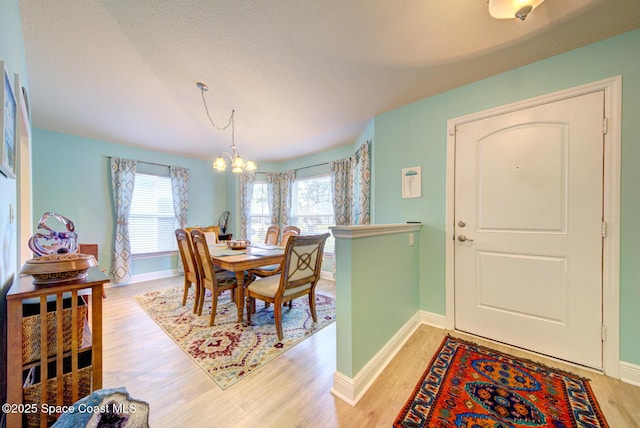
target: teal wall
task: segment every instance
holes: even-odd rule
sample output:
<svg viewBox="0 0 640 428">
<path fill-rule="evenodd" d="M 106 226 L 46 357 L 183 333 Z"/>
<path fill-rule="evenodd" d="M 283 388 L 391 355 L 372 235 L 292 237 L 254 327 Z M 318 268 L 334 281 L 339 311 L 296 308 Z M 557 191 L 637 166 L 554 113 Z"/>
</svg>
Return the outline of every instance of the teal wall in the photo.
<svg viewBox="0 0 640 428">
<path fill-rule="evenodd" d="M 447 120 L 468 114 L 573 87 L 618 75 L 622 75 L 622 135 L 620 285 L 621 360 L 640 365 L 640 344 L 636 330 L 640 322 L 640 312 L 636 309 L 640 298 L 640 265 L 637 261 L 640 238 L 640 193 L 637 189 L 640 182 L 640 54 L 640 29 L 607 40 L 473 83 L 380 115 L 375 118 L 374 157 L 375 186 L 374 195 L 376 224 L 410 221 L 422 221 L 420 265 L 420 309 L 437 314 L 445 315 L 445 213 Z M 412 166 L 422 166 L 423 197 L 416 199 L 401 199 L 400 169 Z"/>
<path fill-rule="evenodd" d="M 20 267 L 18 263 L 18 247 L 17 236 L 21 213 L 17 204 L 19 179 L 9 179 L 0 173 L 0 356 L 0 401 L 6 402 L 6 385 L 7 367 L 6 358 L 7 336 L 6 313 L 6 301 L 4 297 Z M 23 87 L 28 88 L 24 42 L 19 11 L 18 0 L 0 0 L 0 58 L 4 63 L 12 84 L 14 84 L 14 74 L 19 74 Z M 10 206 L 12 207 L 16 220 L 10 222 Z M 4 78 L 4 70 L 0 70 L 3 80 Z"/>
<path fill-rule="evenodd" d="M 33 206 L 34 228 L 43 213 L 49 211 L 64 215 L 74 221 L 80 242 L 99 244 L 99 265 L 107 270 L 110 266 L 114 229 L 114 211 L 112 201 L 112 191 L 108 157 L 113 156 L 141 161 L 188 168 L 190 173 L 189 188 L 189 206 L 188 225 L 206 225 L 217 224 L 219 216 L 225 208 L 225 180 L 214 173 L 209 162 L 100 141 L 37 129 L 33 132 Z M 177 255 L 156 257 L 134 258 L 132 269 L 133 275 L 169 270 L 177 267 Z"/>
<path fill-rule="evenodd" d="M 413 246 L 408 245 L 409 232 L 350 239 L 336 238 L 336 252 L 340 259 L 336 273 L 337 371 L 350 378 L 354 378 L 393 337 L 418 310 L 419 293 L 418 284 L 420 242 Z M 418 232 L 410 232 L 415 236 Z"/>
<path fill-rule="evenodd" d="M 18 179 L 8 179 L 0 172 L 0 250 L 2 254 L 0 258 L 0 288 L 4 289 L 8 285 L 8 281 L 13 277 L 19 268 L 17 253 L 18 244 L 16 239 L 17 233 L 18 220 L 10 222 L 10 205 L 17 220 L 20 218 L 17 208 L 17 191 Z M 13 88 L 14 84 L 14 74 L 19 73 L 23 86 L 28 87 L 24 43 L 22 33 L 18 2 L 13 0 L 0 0 L 0 58 L 3 62 Z M 4 70 L 0 70 L 1 79 L 4 83 Z M 14 88 L 15 96 L 20 95 Z"/>
</svg>

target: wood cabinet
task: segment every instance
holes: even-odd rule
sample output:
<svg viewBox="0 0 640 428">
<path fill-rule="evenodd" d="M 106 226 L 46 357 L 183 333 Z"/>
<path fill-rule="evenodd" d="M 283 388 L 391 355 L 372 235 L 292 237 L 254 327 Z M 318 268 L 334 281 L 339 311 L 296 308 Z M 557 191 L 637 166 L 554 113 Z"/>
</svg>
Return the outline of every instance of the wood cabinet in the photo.
<svg viewBox="0 0 640 428">
<path fill-rule="evenodd" d="M 7 323 L 8 335 L 7 368 L 7 403 L 15 405 L 15 409 L 22 409 L 24 393 L 23 386 L 23 373 L 26 368 L 37 366 L 39 371 L 40 403 L 36 406 L 39 411 L 42 403 L 52 406 L 60 406 L 72 404 L 80 398 L 79 387 L 83 376 L 89 376 L 89 392 L 102 389 L 102 306 L 103 286 L 109 280 L 99 268 L 90 268 L 86 278 L 57 284 L 45 285 L 34 285 L 32 276 L 19 277 L 7 293 Z M 26 365 L 23 360 L 23 300 L 35 298 L 39 302 L 40 334 L 39 349 L 40 361 Z M 74 327 L 83 322 L 82 313 L 78 306 L 79 297 L 87 290 L 92 291 L 87 296 L 90 302 L 88 320 L 91 332 L 91 366 L 90 373 L 78 366 L 82 342 L 81 331 Z M 6 415 L 7 427 L 22 427 L 23 413 L 11 411 Z M 66 327 L 71 328 L 71 332 L 65 331 L 63 311 L 70 311 L 70 322 Z M 40 426 L 47 426 L 47 413 L 38 412 Z M 64 347 L 64 335 L 71 335 L 69 350 Z M 53 334 L 57 335 L 54 341 L 48 334 L 53 330 L 49 325 L 55 315 Z M 70 307 L 64 310 L 63 301 L 70 300 Z M 48 375 L 55 370 L 53 379 Z M 53 301 L 56 309 L 50 310 Z M 56 351 L 49 350 L 52 345 Z M 53 392 L 51 384 L 55 385 Z"/>
</svg>

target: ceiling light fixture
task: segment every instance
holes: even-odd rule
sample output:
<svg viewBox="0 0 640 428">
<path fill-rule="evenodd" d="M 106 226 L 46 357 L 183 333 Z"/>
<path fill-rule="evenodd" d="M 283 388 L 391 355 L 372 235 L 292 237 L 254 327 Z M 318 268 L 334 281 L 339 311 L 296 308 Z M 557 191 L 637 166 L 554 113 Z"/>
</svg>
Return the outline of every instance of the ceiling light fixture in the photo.
<svg viewBox="0 0 640 428">
<path fill-rule="evenodd" d="M 240 173 L 246 171 L 253 171 L 257 170 L 257 165 L 252 160 L 240 155 L 235 144 L 235 135 L 234 120 L 235 110 L 232 110 L 228 123 L 223 127 L 219 127 L 215 124 L 210 115 L 204 94 L 205 91 L 208 91 L 208 86 L 201 82 L 197 82 L 196 85 L 199 90 L 200 88 L 203 103 L 208 118 L 213 127 L 219 130 L 225 130 L 231 125 L 231 153 L 224 152 L 219 155 L 212 164 L 213 168 L 219 171 L 225 171 L 227 167 L 227 161 L 225 157 L 227 158 L 231 165 L 233 173 Z"/>
<path fill-rule="evenodd" d="M 545 0 L 488 0 L 489 12 L 492 17 L 498 19 L 506 19 L 517 18 L 524 21 L 529 14 Z"/>
</svg>

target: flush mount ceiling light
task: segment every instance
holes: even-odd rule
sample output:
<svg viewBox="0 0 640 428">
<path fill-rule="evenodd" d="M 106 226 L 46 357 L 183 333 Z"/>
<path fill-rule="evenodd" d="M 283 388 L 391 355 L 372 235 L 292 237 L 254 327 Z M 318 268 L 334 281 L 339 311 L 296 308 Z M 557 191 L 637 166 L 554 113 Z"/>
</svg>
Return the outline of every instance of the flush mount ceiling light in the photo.
<svg viewBox="0 0 640 428">
<path fill-rule="evenodd" d="M 492 17 L 498 19 L 506 19 L 517 18 L 524 21 L 529 14 L 545 0 L 488 0 L 489 12 Z"/>
<path fill-rule="evenodd" d="M 196 85 L 199 90 L 200 88 L 203 103 L 208 119 L 214 128 L 220 130 L 225 130 L 231 126 L 231 153 L 224 152 L 219 155 L 212 164 L 213 168 L 219 171 L 225 171 L 227 167 L 227 160 L 230 162 L 233 173 L 240 173 L 246 171 L 253 171 L 257 170 L 257 165 L 251 160 L 240 155 L 235 144 L 235 135 L 234 120 L 235 110 L 232 110 L 228 123 L 223 127 L 218 127 L 211 118 L 205 99 L 204 92 L 208 90 L 208 86 L 201 82 L 197 82 Z"/>
</svg>

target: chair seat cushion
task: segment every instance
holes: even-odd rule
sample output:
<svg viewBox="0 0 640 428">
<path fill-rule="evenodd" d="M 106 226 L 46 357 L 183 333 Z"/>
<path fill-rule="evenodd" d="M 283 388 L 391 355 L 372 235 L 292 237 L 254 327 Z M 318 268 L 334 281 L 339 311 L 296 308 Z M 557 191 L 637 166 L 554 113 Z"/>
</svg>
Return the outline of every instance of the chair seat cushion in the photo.
<svg viewBox="0 0 640 428">
<path fill-rule="evenodd" d="M 272 298 L 274 298 L 279 287 L 280 279 L 280 274 L 279 274 L 259 279 L 250 284 L 248 288 L 249 290 L 258 294 Z M 307 283 L 295 288 L 290 288 L 285 291 L 284 296 L 286 296 L 311 288 L 311 284 Z"/>
<path fill-rule="evenodd" d="M 228 285 L 232 285 L 236 283 L 236 277 L 234 272 L 229 271 L 225 270 L 220 270 L 222 271 L 217 271 L 215 272 L 217 281 L 219 285 L 219 286 Z"/>
</svg>

